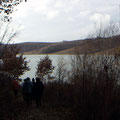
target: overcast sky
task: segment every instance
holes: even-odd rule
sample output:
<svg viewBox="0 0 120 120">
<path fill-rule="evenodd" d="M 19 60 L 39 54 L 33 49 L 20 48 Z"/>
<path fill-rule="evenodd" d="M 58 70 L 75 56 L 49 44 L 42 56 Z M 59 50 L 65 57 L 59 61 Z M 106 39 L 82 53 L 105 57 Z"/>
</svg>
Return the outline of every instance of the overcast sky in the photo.
<svg viewBox="0 0 120 120">
<path fill-rule="evenodd" d="M 106 23 L 110 21 L 111 19 L 116 22 L 119 20 L 120 14 L 120 7 L 119 9 L 120 0 L 27 0 L 29 1 L 18 6 L 18 10 L 14 15 L 14 20 L 15 18 L 17 24 L 21 24 L 21 25 L 23 29 L 21 33 L 18 38 L 14 41 L 18 43 L 19 42 L 54 42 L 66 40 L 70 40 L 81 39 L 86 38 L 91 31 L 92 31 L 94 23 L 97 22 L 97 23 L 102 22 Z"/>
</svg>

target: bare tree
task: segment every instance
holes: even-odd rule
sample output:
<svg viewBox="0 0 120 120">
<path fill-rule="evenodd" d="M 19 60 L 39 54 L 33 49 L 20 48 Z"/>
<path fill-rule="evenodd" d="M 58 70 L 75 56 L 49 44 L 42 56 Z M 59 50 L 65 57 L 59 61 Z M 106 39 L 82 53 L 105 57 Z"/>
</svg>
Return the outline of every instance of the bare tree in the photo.
<svg viewBox="0 0 120 120">
<path fill-rule="evenodd" d="M 75 91 L 76 108 L 79 108 L 78 112 L 82 115 L 79 116 L 83 115 L 82 118 L 86 118 L 86 114 L 83 113 L 87 113 L 87 116 L 91 116 L 92 113 L 94 119 L 100 118 L 99 117 L 100 115 L 105 119 L 109 117 L 110 119 L 111 115 L 110 113 L 116 114 L 112 111 L 119 109 L 119 104 L 117 101 L 119 98 L 120 100 L 119 83 L 118 85 L 119 81 L 120 75 L 119 77 L 120 71 L 119 72 L 120 67 L 120 63 L 118 58 L 117 60 L 114 56 L 106 55 L 91 55 L 85 54 L 86 55 L 75 54 L 77 55 L 73 56 L 72 63 L 72 69 L 71 73 L 72 77 L 72 82 L 74 86 Z M 100 109 L 101 107 L 102 111 Z M 79 111 L 83 111 L 81 112 L 79 112 Z"/>
<path fill-rule="evenodd" d="M 13 25 L 13 24 L 12 20 L 11 15 L 16 9 L 15 9 L 17 5 L 18 5 L 25 0 L 0 0 L 0 60 L 1 58 L 1 57 L 4 53 L 4 51 L 11 40 L 15 37 L 16 37 L 19 31 L 18 28 L 20 26 Z M 24 1 L 27 2 L 27 0 Z M 4 44 L 6 45 L 3 45 Z"/>
<path fill-rule="evenodd" d="M 11 19 L 10 15 L 15 11 L 15 7 L 20 4 L 20 3 L 24 1 L 27 2 L 27 0 L 0 0 L 0 14 L 3 14 L 4 17 L 1 19 L 7 22 L 9 22 Z"/>
<path fill-rule="evenodd" d="M 91 33 L 87 36 L 90 38 L 107 38 L 112 37 L 118 35 L 120 35 L 120 28 L 119 23 L 115 23 L 111 21 L 105 24 L 103 23 L 98 24 L 96 23 L 95 22 L 92 33 Z"/>
<path fill-rule="evenodd" d="M 106 49 L 104 48 L 111 49 L 112 49 L 114 45 L 114 43 L 116 40 L 117 42 L 119 38 L 118 37 L 116 37 L 120 35 L 120 27 L 119 23 L 116 23 L 111 21 L 107 23 L 101 23 L 99 24 L 95 23 L 92 33 L 90 33 L 88 37 L 91 39 L 92 39 L 96 40 L 95 39 L 99 42 L 96 42 L 99 44 L 96 44 L 98 49 L 98 50 L 103 51 Z M 109 43 L 108 41 L 109 39 Z M 108 54 L 107 52 L 106 54 Z"/>
<path fill-rule="evenodd" d="M 56 70 L 56 76 L 57 80 L 59 83 L 63 83 L 65 78 L 67 77 L 67 71 L 66 64 L 64 58 L 63 59 L 62 57 L 58 59 L 58 62 Z"/>
<path fill-rule="evenodd" d="M 10 42 L 11 41 L 16 37 L 19 35 L 20 31 L 20 26 L 18 25 L 14 25 L 13 22 L 8 22 L 0 21 L 0 59 L 1 59 L 3 55 L 6 50 L 8 45 Z"/>
</svg>

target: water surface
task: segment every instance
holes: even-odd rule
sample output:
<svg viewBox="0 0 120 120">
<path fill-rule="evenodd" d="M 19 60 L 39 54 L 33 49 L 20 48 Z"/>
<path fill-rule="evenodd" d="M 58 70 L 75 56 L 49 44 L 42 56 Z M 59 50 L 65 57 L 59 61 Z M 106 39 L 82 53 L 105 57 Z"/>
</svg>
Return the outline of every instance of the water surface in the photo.
<svg viewBox="0 0 120 120">
<path fill-rule="evenodd" d="M 23 56 L 27 58 L 25 59 L 29 62 L 28 65 L 30 69 L 31 70 L 26 72 L 19 78 L 25 79 L 26 77 L 30 77 L 31 78 L 35 77 L 36 70 L 38 61 L 42 58 L 46 56 L 44 55 L 25 55 Z M 55 66 L 55 68 L 53 72 L 54 72 L 55 75 L 55 69 L 56 71 L 58 61 L 62 58 L 63 58 L 67 67 L 70 66 L 71 58 L 71 56 L 69 55 L 49 55 L 49 57 L 52 61 L 53 66 Z"/>
</svg>

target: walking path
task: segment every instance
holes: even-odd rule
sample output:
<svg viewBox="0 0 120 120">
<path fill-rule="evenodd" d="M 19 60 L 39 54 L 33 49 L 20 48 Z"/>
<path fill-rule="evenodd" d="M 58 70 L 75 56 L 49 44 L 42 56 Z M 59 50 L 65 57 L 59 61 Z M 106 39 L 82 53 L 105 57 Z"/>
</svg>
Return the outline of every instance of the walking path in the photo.
<svg viewBox="0 0 120 120">
<path fill-rule="evenodd" d="M 57 107 L 51 108 L 50 106 L 43 104 L 42 107 L 38 108 L 36 108 L 35 104 L 31 105 L 33 106 L 27 107 L 21 98 L 19 98 L 15 101 L 14 102 L 14 106 L 11 107 L 14 107 L 10 110 L 11 109 L 7 109 L 8 111 L 8 114 L 6 114 L 7 111 L 2 111 L 2 113 L 0 113 L 0 120 L 73 120 L 73 117 L 70 111 L 71 110 L 69 110 L 66 108 L 61 108 Z"/>
</svg>

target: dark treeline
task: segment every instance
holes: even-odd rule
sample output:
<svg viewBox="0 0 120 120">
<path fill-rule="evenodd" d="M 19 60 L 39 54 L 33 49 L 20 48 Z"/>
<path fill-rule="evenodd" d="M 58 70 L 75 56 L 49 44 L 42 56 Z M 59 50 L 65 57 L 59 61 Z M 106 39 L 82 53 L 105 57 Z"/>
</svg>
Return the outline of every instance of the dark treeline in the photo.
<svg viewBox="0 0 120 120">
<path fill-rule="evenodd" d="M 72 111 L 75 117 L 74 119 L 87 120 L 119 120 L 120 118 L 120 105 L 119 100 L 120 102 L 120 97 L 119 72 L 120 67 L 119 62 L 120 62 L 118 58 L 115 58 L 115 56 L 108 56 L 110 55 L 102 56 L 92 56 L 86 55 L 80 56 L 82 55 L 76 55 L 72 61 L 72 69 L 71 74 L 68 78 L 68 82 L 54 82 L 46 84 L 44 99 L 43 101 L 48 103 L 50 106 L 55 107 L 59 107 L 63 106 L 64 107 L 71 108 Z"/>
<path fill-rule="evenodd" d="M 77 54 L 71 58 L 71 69 L 69 70 L 69 74 L 67 74 L 68 71 L 66 70 L 64 60 L 60 61 L 59 62 L 56 75 L 57 76 L 51 77 L 50 76 L 54 68 L 52 65 L 52 61 L 50 60 L 48 56 L 47 56 L 39 61 L 38 65 L 37 76 L 44 80 L 44 79 L 48 79 L 47 83 L 45 80 L 44 85 L 45 87 L 42 101 L 43 107 L 47 107 L 48 111 L 50 108 L 57 109 L 63 108 L 70 111 L 75 120 L 119 120 L 120 118 L 120 87 L 119 82 L 120 78 L 119 73 L 120 75 L 120 64 L 119 57 L 108 55 L 100 55 L 96 56 L 90 55 L 84 54 L 86 55 L 81 55 Z M 17 108 L 19 117 L 20 112 L 16 105 L 15 97 L 14 97 L 11 86 L 11 82 L 13 78 L 9 77 L 7 77 L 4 73 L 0 73 L 1 77 L 0 87 L 1 91 L 0 103 L 3 107 L 0 111 L 2 114 L 3 109 L 5 109 L 11 116 L 11 114 L 17 118 L 17 115 L 10 111 L 10 109 L 16 110 Z M 22 105 L 18 107 L 22 109 L 23 109 Z M 22 97 L 20 93 L 19 96 L 22 100 Z M 47 68 L 45 72 L 43 68 Z M 4 105 L 9 107 L 5 108 L 4 108 Z M 22 90 L 20 89 L 19 93 Z M 4 92 L 4 94 L 1 93 Z"/>
</svg>

